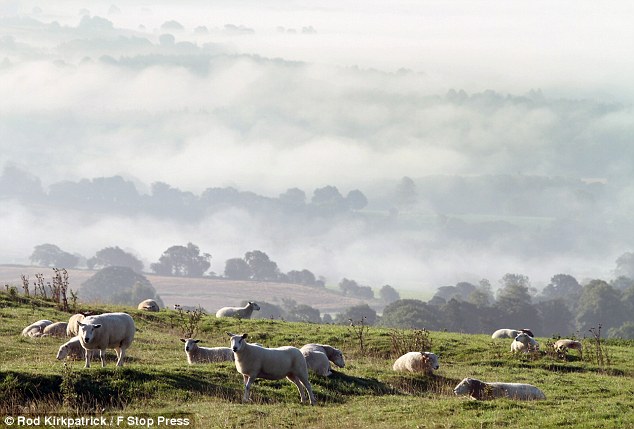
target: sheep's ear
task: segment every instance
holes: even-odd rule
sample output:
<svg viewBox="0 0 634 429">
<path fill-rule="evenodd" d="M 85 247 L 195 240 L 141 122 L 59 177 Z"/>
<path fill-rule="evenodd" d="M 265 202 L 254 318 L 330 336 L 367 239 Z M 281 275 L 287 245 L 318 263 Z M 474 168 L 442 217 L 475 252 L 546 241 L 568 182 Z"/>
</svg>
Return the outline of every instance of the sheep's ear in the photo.
<svg viewBox="0 0 634 429">
<path fill-rule="evenodd" d="M 232 337 L 235 335 L 231 333 L 229 333 L 231 332 L 226 332 L 228 336 Z"/>
<path fill-rule="evenodd" d="M 186 342 L 187 340 L 183 338 L 180 338 L 181 343 L 182 342 Z"/>
<path fill-rule="evenodd" d="M 241 335 L 242 339 L 246 339 L 248 335 L 245 333 Z"/>
<path fill-rule="evenodd" d="M 79 320 L 78 322 L 77 322 L 79 326 L 85 326 L 85 324 L 80 322 Z"/>
<path fill-rule="evenodd" d="M 192 342 L 197 343 L 201 342 L 199 341 L 201 340 L 195 340 Z"/>
<path fill-rule="evenodd" d="M 94 327 L 92 328 L 96 329 L 101 327 L 103 325 L 99 324 L 96 324 L 92 326 Z"/>
</svg>

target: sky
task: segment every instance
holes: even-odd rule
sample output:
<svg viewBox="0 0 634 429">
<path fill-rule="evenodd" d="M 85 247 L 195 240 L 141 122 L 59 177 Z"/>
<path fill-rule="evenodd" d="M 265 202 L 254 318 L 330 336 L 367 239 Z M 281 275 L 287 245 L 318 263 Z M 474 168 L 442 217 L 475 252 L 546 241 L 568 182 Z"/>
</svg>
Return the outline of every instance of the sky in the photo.
<svg viewBox="0 0 634 429">
<path fill-rule="evenodd" d="M 632 177 L 633 77 L 634 4 L 626 1 L 598 2 L 584 1 L 363 1 L 162 1 L 90 2 L 67 0 L 58 2 L 1 0 L 0 15 L 0 167 L 13 164 L 40 177 L 45 187 L 59 181 L 118 175 L 134 181 L 142 191 L 158 180 L 198 194 L 208 187 L 231 186 L 275 197 L 292 186 L 307 190 L 334 184 L 344 193 L 352 189 L 369 189 L 378 182 L 437 175 L 525 174 L 627 182 Z M 456 265 L 474 273 L 507 258 L 506 269 L 528 269 L 523 261 L 501 254 L 456 259 L 435 253 L 423 269 L 415 259 L 400 270 L 406 285 L 456 282 Z M 206 242 L 211 246 L 241 253 L 261 245 L 277 249 L 281 265 L 304 264 L 340 275 L 335 262 L 319 264 L 328 252 L 303 248 L 288 250 L 271 242 L 271 235 L 252 231 L 248 239 L 236 236 L 241 228 L 210 218 L 209 223 L 233 232 Z M 33 228 L 28 216 L 15 216 L 23 208 L 4 205 L 0 217 L 6 227 L 30 237 L 4 251 L 5 260 L 17 260 L 41 239 L 57 238 L 43 228 Z M 121 245 L 157 257 L 171 240 L 202 242 L 205 229 L 198 224 L 185 233 L 173 232 L 162 240 L 144 234 Z M 108 245 L 108 225 L 122 225 L 115 219 L 103 218 L 68 243 L 86 255 Z M 345 247 L 346 261 L 359 252 L 378 257 L 390 238 L 374 237 Z M 360 264 L 356 275 L 370 282 L 388 282 L 393 274 L 391 267 Z M 596 270 L 615 258 L 609 253 L 593 264 L 564 258 L 561 267 L 589 266 Z M 625 187 L 616 206 L 626 209 L 634 199 L 634 191 Z M 67 237 L 68 225 L 58 218 L 50 221 L 61 237 Z M 451 90 L 466 93 L 469 103 L 448 98 Z M 145 220 L 127 220 L 121 231 L 132 231 Z M 394 258 L 411 252 L 392 248 Z"/>
</svg>

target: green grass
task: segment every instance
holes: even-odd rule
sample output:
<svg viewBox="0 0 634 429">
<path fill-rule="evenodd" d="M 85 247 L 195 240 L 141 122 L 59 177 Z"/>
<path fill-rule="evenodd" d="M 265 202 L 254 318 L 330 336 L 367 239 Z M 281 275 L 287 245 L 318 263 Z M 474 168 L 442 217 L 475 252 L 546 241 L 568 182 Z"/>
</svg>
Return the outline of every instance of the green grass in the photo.
<svg viewBox="0 0 634 429">
<path fill-rule="evenodd" d="M 441 366 L 434 376 L 395 373 L 390 369 L 394 358 L 390 329 L 370 328 L 366 336 L 366 349 L 362 352 L 349 327 L 260 320 L 228 320 L 204 316 L 197 336 L 208 346 L 229 345 L 226 332 L 249 333 L 250 339 L 271 347 L 286 345 L 300 346 L 308 342 L 327 343 L 344 350 L 347 365 L 329 378 L 310 377 L 318 402 L 316 407 L 301 405 L 296 388 L 286 380 L 274 381 L 258 380 L 252 388 L 252 403 L 242 404 L 242 378 L 232 363 L 188 366 L 183 349 L 179 318 L 176 312 L 145 313 L 120 306 L 91 307 L 96 311 L 127 311 L 135 320 L 138 331 L 123 368 L 115 368 L 114 351 L 109 351 L 107 367 L 102 369 L 96 361 L 90 369 L 83 369 L 83 362 L 60 362 L 55 359 L 57 349 L 66 339 L 46 338 L 32 339 L 19 336 L 23 327 L 38 319 L 65 321 L 70 315 L 41 300 L 16 299 L 0 292 L 0 422 L 8 415 L 90 415 L 146 417 L 156 418 L 160 415 L 191 418 L 193 423 L 188 427 L 215 428 L 322 428 L 335 426 L 339 428 L 560 428 L 634 428 L 634 345 L 627 341 L 610 340 L 604 346 L 611 363 L 602 367 L 590 359 L 591 349 L 588 342 L 583 361 L 574 351 L 564 361 L 548 353 L 536 358 L 511 356 L 509 349 L 510 340 L 492 340 L 489 336 L 439 332 L 431 332 L 432 350 L 439 355 Z M 547 394 L 546 401 L 526 402 L 506 400 L 475 401 L 453 395 L 452 388 L 466 375 L 490 381 L 526 382 L 537 385 Z M 548 339 L 538 338 L 544 349 Z"/>
</svg>

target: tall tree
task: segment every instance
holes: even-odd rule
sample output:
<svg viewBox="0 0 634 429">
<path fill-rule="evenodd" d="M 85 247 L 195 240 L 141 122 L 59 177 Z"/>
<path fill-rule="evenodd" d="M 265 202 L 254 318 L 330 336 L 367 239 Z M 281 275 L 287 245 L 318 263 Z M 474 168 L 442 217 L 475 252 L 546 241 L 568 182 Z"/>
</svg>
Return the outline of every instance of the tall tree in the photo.
<svg viewBox="0 0 634 429">
<path fill-rule="evenodd" d="M 549 300 L 554 300 L 561 299 L 567 305 L 569 309 L 574 309 L 579 298 L 582 292 L 582 287 L 573 276 L 566 274 L 557 274 L 552 277 L 550 282 L 542 291 L 542 296 Z"/>
<path fill-rule="evenodd" d="M 615 277 L 623 276 L 628 277 L 634 279 L 634 252 L 627 252 L 622 255 L 616 260 Z"/>
<path fill-rule="evenodd" d="M 276 263 L 270 260 L 269 256 L 264 252 L 256 250 L 245 253 L 244 259 L 250 268 L 252 273 L 252 279 L 263 281 L 274 281 L 279 279 L 280 275 L 279 269 Z"/>
<path fill-rule="evenodd" d="M 577 327 L 581 332 L 585 333 L 591 328 L 595 328 L 600 324 L 606 331 L 611 328 L 619 328 L 627 318 L 625 311 L 625 306 L 621 299 L 621 295 L 619 291 L 615 289 L 603 280 L 596 279 L 591 281 L 584 287 L 578 303 L 576 321 Z"/>
<path fill-rule="evenodd" d="M 244 259 L 240 258 L 231 258 L 226 261 L 225 265 L 224 274 L 226 278 L 234 280 L 249 280 L 253 274 L 250 267 Z"/>
<path fill-rule="evenodd" d="M 210 265 L 211 255 L 207 253 L 200 254 L 199 247 L 189 242 L 186 246 L 175 245 L 169 248 L 162 254 L 157 263 L 151 264 L 151 270 L 157 274 L 161 275 L 191 277 L 202 277 L 205 272 L 209 269 Z"/>
<path fill-rule="evenodd" d="M 400 295 L 396 289 L 389 285 L 385 285 L 380 289 L 379 294 L 380 298 L 385 304 L 389 304 L 396 301 L 400 300 Z"/>
<path fill-rule="evenodd" d="M 524 275 L 507 273 L 500 281 L 503 286 L 498 292 L 498 298 L 495 306 L 500 317 L 499 324 L 512 327 L 516 329 L 521 328 L 530 328 L 534 331 L 541 332 L 541 322 L 540 317 L 536 309 L 532 304 L 532 299 L 529 293 L 530 283 L 528 277 Z"/>
<path fill-rule="evenodd" d="M 117 246 L 113 247 L 107 247 L 96 252 L 95 256 L 87 260 L 88 269 L 100 269 L 109 266 L 117 266 L 128 267 L 138 273 L 143 272 L 143 264 L 140 260 L 130 253 L 124 251 Z"/>
<path fill-rule="evenodd" d="M 41 266 L 47 267 L 70 268 L 76 267 L 79 262 L 80 258 L 77 256 L 64 251 L 54 244 L 47 243 L 35 246 L 34 250 L 30 257 L 31 263 Z"/>
<path fill-rule="evenodd" d="M 156 300 L 160 307 L 164 306 L 156 291 L 150 282 L 143 275 L 136 273 L 129 267 L 109 266 L 99 271 L 82 283 L 79 290 L 79 294 L 83 300 L 90 302 L 132 305 L 136 306 L 141 301 L 147 299 L 152 299 Z"/>
</svg>

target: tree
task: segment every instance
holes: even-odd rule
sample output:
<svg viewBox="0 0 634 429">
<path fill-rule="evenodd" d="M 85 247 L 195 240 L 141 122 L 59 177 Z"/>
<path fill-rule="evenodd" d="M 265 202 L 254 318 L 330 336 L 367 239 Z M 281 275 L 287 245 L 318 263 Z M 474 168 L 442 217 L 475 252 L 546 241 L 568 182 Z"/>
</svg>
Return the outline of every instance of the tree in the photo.
<svg viewBox="0 0 634 429">
<path fill-rule="evenodd" d="M 255 250 L 245 253 L 244 259 L 251 270 L 252 274 L 252 279 L 263 281 L 274 281 L 279 279 L 280 272 L 276 263 L 270 260 L 267 254 L 259 250 Z"/>
<path fill-rule="evenodd" d="M 530 282 L 527 276 L 507 273 L 500 281 L 503 286 L 498 292 L 498 298 L 495 306 L 500 317 L 498 322 L 502 325 L 520 328 L 530 328 L 536 331 L 540 331 L 541 325 L 538 313 L 532 304 L 532 299 L 529 293 Z"/>
<path fill-rule="evenodd" d="M 306 269 L 300 270 L 302 271 L 293 270 L 287 273 L 287 281 L 290 283 L 300 284 L 310 286 L 319 286 L 323 288 L 324 284 L 318 281 L 313 273 Z"/>
<path fill-rule="evenodd" d="M 346 324 L 350 323 L 350 319 L 356 325 L 362 320 L 365 325 L 374 325 L 377 320 L 377 316 L 376 311 L 371 308 L 368 304 L 362 304 L 353 306 L 346 309 L 336 317 L 335 322 L 341 324 Z"/>
<path fill-rule="evenodd" d="M 225 265 L 224 274 L 226 278 L 234 280 L 246 280 L 250 279 L 253 273 L 252 273 L 251 269 L 245 260 L 241 258 L 231 258 L 226 261 Z"/>
<path fill-rule="evenodd" d="M 546 299 L 553 300 L 562 299 L 568 307 L 569 309 L 573 309 L 576 305 L 577 302 L 582 291 L 582 287 L 573 276 L 566 274 L 557 274 L 552 277 L 550 282 L 542 291 L 541 295 Z"/>
<path fill-rule="evenodd" d="M 616 277 L 623 276 L 631 278 L 634 278 L 634 252 L 627 252 L 617 258 L 616 262 L 615 275 Z"/>
<path fill-rule="evenodd" d="M 343 211 L 347 208 L 346 201 L 337 188 L 333 186 L 326 186 L 322 188 L 315 189 L 311 201 L 312 205 L 319 209 L 323 213 L 337 213 Z"/>
<path fill-rule="evenodd" d="M 396 196 L 396 204 L 400 207 L 410 207 L 417 203 L 418 195 L 415 182 L 411 178 L 404 176 L 400 181 L 396 187 L 395 198 Z"/>
<path fill-rule="evenodd" d="M 618 328 L 614 328 L 610 329 L 608 333 L 608 337 L 613 338 L 634 339 L 634 322 L 626 322 Z"/>
<path fill-rule="evenodd" d="M 306 202 L 306 196 L 305 192 L 297 188 L 291 188 L 279 195 L 279 202 L 285 207 L 289 209 L 294 210 L 300 209 L 304 207 Z"/>
<path fill-rule="evenodd" d="M 351 190 L 347 195 L 345 199 L 347 206 L 352 210 L 360 210 L 366 207 L 368 203 L 368 201 L 366 197 L 361 191 L 357 190 Z"/>
<path fill-rule="evenodd" d="M 189 242 L 186 246 L 182 246 L 176 245 L 169 248 L 165 251 L 159 259 L 158 263 L 151 264 L 151 270 L 157 274 L 171 276 L 196 277 L 202 277 L 205 272 L 209 269 L 211 256 L 208 252 L 201 255 L 199 247 Z"/>
<path fill-rule="evenodd" d="M 549 300 L 540 302 L 537 308 L 542 322 L 544 335 L 549 336 L 558 335 L 564 337 L 568 336 L 574 332 L 574 316 L 563 298 L 559 298 L 557 299 Z"/>
<path fill-rule="evenodd" d="M 391 327 L 419 329 L 437 330 L 441 329 L 440 322 L 440 314 L 437 308 L 422 301 L 413 299 L 401 299 L 390 304 L 384 308 L 381 320 L 381 325 Z"/>
<path fill-rule="evenodd" d="M 79 294 L 83 300 L 90 302 L 131 305 L 135 306 L 141 301 L 147 299 L 152 299 L 156 300 L 160 307 L 164 306 L 162 301 L 149 281 L 143 275 L 136 273 L 129 267 L 110 266 L 104 268 L 96 273 L 91 277 L 81 284 Z"/>
<path fill-rule="evenodd" d="M 600 323 L 605 330 L 620 327 L 627 318 L 626 314 L 624 314 L 624 305 L 622 301 L 620 292 L 615 289 L 606 282 L 602 280 L 595 279 L 591 281 L 584 287 L 578 303 L 576 321 L 577 327 L 581 332 L 586 333 L 590 328 L 597 327 Z"/>
<path fill-rule="evenodd" d="M 379 294 L 380 298 L 385 304 L 389 304 L 396 301 L 400 299 L 400 295 L 396 289 L 389 285 L 385 285 L 380 289 Z"/>
<path fill-rule="evenodd" d="M 79 257 L 71 254 L 62 250 L 57 246 L 49 243 L 35 246 L 34 250 L 30 257 L 31 262 L 39 266 L 50 267 L 57 267 L 72 268 L 76 267 L 79 262 Z"/>
<path fill-rule="evenodd" d="M 345 296 L 352 296 L 367 299 L 374 299 L 374 293 L 372 289 L 368 286 L 362 286 L 358 285 L 356 281 L 345 278 L 339 283 L 339 287 Z"/>
<path fill-rule="evenodd" d="M 100 269 L 109 266 L 117 266 L 128 267 L 140 274 L 143 270 L 143 264 L 140 260 L 130 253 L 124 251 L 118 247 L 107 247 L 98 251 L 95 256 L 87 260 L 88 269 Z"/>
</svg>

